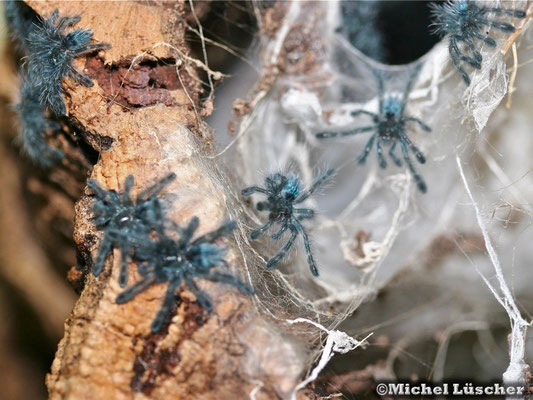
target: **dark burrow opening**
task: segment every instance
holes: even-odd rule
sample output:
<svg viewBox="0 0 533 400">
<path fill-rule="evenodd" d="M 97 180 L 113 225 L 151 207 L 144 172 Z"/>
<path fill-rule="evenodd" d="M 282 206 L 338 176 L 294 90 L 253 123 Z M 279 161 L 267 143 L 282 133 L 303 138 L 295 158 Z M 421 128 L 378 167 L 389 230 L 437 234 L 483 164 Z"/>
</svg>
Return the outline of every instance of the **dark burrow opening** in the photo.
<svg viewBox="0 0 533 400">
<path fill-rule="evenodd" d="M 374 1 L 341 1 L 340 6 L 342 26 L 337 29 L 355 47 L 368 56 L 383 63 L 391 65 L 405 64 L 417 60 L 425 54 L 439 41 L 439 37 L 431 32 L 431 11 L 430 4 L 436 1 L 398 1 L 376 0 Z"/>
</svg>

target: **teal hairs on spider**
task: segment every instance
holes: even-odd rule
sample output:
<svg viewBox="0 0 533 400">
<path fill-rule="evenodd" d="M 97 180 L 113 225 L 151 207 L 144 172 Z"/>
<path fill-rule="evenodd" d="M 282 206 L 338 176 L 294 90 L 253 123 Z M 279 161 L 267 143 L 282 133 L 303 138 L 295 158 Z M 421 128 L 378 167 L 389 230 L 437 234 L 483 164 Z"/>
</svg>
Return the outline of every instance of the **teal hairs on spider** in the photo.
<svg viewBox="0 0 533 400">
<path fill-rule="evenodd" d="M 279 226 L 279 230 L 270 237 L 276 240 L 281 239 L 287 231 L 291 232 L 289 239 L 276 255 L 269 260 L 266 267 L 269 270 L 276 268 L 293 246 L 298 235 L 302 236 L 308 263 L 311 273 L 317 277 L 319 273 L 312 252 L 309 237 L 301 221 L 307 219 L 314 219 L 315 211 L 308 208 L 297 208 L 296 205 L 302 203 L 327 181 L 334 173 L 334 169 L 329 169 L 323 173 L 319 174 L 308 189 L 302 191 L 300 179 L 293 175 L 286 176 L 280 173 L 271 174 L 265 177 L 265 187 L 252 186 L 242 190 L 242 196 L 249 196 L 256 193 L 266 195 L 266 200 L 257 203 L 256 208 L 260 211 L 265 211 L 269 213 L 267 222 L 260 228 L 251 232 L 250 237 L 254 241 L 262 236 L 275 225 Z"/>
<path fill-rule="evenodd" d="M 521 18 L 526 17 L 526 12 L 522 10 L 516 10 L 498 7 L 488 7 L 476 1 L 458 0 L 460 1 L 448 1 L 443 4 L 435 3 L 431 4 L 434 21 L 432 25 L 434 33 L 449 39 L 449 53 L 454 65 L 467 85 L 471 82 L 470 77 L 461 64 L 465 63 L 476 69 L 481 69 L 483 59 L 479 49 L 479 40 L 491 47 L 496 47 L 496 42 L 493 38 L 489 37 L 487 32 L 491 27 L 504 32 L 510 33 L 515 31 L 514 26 L 507 22 L 503 22 L 493 18 L 490 14 Z"/>
</svg>

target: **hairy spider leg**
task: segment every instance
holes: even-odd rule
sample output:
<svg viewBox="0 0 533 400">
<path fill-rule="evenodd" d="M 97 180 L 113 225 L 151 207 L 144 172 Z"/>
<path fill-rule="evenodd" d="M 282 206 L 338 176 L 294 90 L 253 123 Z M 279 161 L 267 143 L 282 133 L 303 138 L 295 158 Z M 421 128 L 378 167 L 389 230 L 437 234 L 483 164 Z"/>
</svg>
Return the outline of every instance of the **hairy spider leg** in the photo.
<svg viewBox="0 0 533 400">
<path fill-rule="evenodd" d="M 271 227 L 275 221 L 273 220 L 269 220 L 268 222 L 258 229 L 255 230 L 251 232 L 250 236 L 252 240 L 255 240 L 264 235 Z"/>
<path fill-rule="evenodd" d="M 197 301 L 200 305 L 204 309 L 209 312 L 212 311 L 213 308 L 211 300 L 207 294 L 197 286 L 196 282 L 189 276 L 185 276 L 185 281 L 188 288 L 192 291 L 195 296 Z"/>
<path fill-rule="evenodd" d="M 466 59 L 468 59 L 476 63 L 478 63 L 478 64 L 481 69 L 481 64 L 483 60 L 482 54 L 478 51 L 477 47 L 473 41 L 472 38 L 468 37 L 464 37 L 463 40 L 466 45 L 471 52 L 473 56 L 474 57 L 469 57 L 465 55 L 464 55 Z"/>
<path fill-rule="evenodd" d="M 413 117 L 403 117 L 402 121 L 405 122 L 413 122 L 419 125 L 424 131 L 429 132 L 431 131 L 431 128 L 422 121 L 420 119 Z"/>
<path fill-rule="evenodd" d="M 283 186 L 284 188 L 287 183 L 289 179 L 280 173 L 276 173 L 274 174 L 265 178 L 265 183 L 266 187 L 271 194 L 275 194 L 282 190 Z"/>
<path fill-rule="evenodd" d="M 292 224 L 288 223 L 288 227 L 291 231 L 291 235 L 289 239 L 279 252 L 272 258 L 268 262 L 265 269 L 270 270 L 276 268 L 277 266 L 293 245 L 298 233 L 297 228 Z"/>
<path fill-rule="evenodd" d="M 120 201 L 124 206 L 129 207 L 133 207 L 134 203 L 131 196 L 131 191 L 134 185 L 134 179 L 133 175 L 128 175 L 128 176 L 125 181 L 124 187 L 124 191 L 118 195 Z"/>
<path fill-rule="evenodd" d="M 297 219 L 301 220 L 302 219 L 310 219 L 314 218 L 315 214 L 315 212 L 313 209 L 303 208 L 295 208 L 294 211 L 295 214 L 297 214 Z"/>
<path fill-rule="evenodd" d="M 181 276 L 179 275 L 173 278 L 168 284 L 167 290 L 162 304 L 151 325 L 151 332 L 155 333 L 159 332 L 165 322 L 172 307 L 175 302 L 176 291 L 181 283 Z"/>
<path fill-rule="evenodd" d="M 193 217 L 192 217 L 188 224 L 186 228 L 180 230 L 181 236 L 178 243 L 179 247 L 182 248 L 186 246 L 191 240 L 193 236 L 199 225 L 199 218 L 195 216 Z"/>
<path fill-rule="evenodd" d="M 417 171 L 414 166 L 409 156 L 408 145 L 403 139 L 400 144 L 404 159 L 415 181 L 418 188 L 422 193 L 426 193 L 427 189 L 427 186 L 424 181 L 421 175 Z"/>
<path fill-rule="evenodd" d="M 244 196 L 249 196 L 255 193 L 269 194 L 269 192 L 265 189 L 261 187 L 257 186 L 250 186 L 252 187 L 248 187 L 242 190 L 241 193 Z"/>
<path fill-rule="evenodd" d="M 475 38 L 483 41 L 488 45 L 491 47 L 495 47 L 496 45 L 496 41 L 492 38 L 487 35 L 485 35 L 476 30 L 472 32 L 472 34 Z"/>
<path fill-rule="evenodd" d="M 305 230 L 299 221 L 295 218 L 293 218 L 293 222 L 299 232 L 302 236 L 304 244 L 304 248 L 307 255 L 307 261 L 311 272 L 313 276 L 318 277 L 319 275 L 313 255 L 311 249 L 310 241 L 308 236 Z"/>
<path fill-rule="evenodd" d="M 109 237 L 109 233 L 106 232 L 100 244 L 95 262 L 93 269 L 93 273 L 96 277 L 102 272 L 106 259 L 108 255 L 112 250 L 113 246 L 113 240 Z"/>
<path fill-rule="evenodd" d="M 387 167 L 387 163 L 383 154 L 382 144 L 382 140 L 381 135 L 377 135 L 376 147 L 379 165 L 383 170 Z"/>
<path fill-rule="evenodd" d="M 283 235 L 286 231 L 288 229 L 289 225 L 288 221 L 285 221 L 277 232 L 272 235 L 271 238 L 275 240 L 279 240 Z"/>
<path fill-rule="evenodd" d="M 389 155 L 390 157 L 397 166 L 400 167 L 402 166 L 402 162 L 398 157 L 395 152 L 395 149 L 398 142 L 396 139 L 392 144 L 389 150 Z"/>
<path fill-rule="evenodd" d="M 315 135 L 318 139 L 327 139 L 337 137 L 342 137 L 354 135 L 371 131 L 375 130 L 375 126 L 367 126 L 365 127 L 361 127 L 353 129 L 348 131 L 334 132 L 328 131 L 324 132 L 320 132 Z"/>
<path fill-rule="evenodd" d="M 321 186 L 333 175 L 335 169 L 328 169 L 323 173 L 319 174 L 310 187 L 296 198 L 294 202 L 296 204 L 300 203 L 307 199 L 310 196 Z"/>
<path fill-rule="evenodd" d="M 378 118 L 378 115 L 376 113 L 370 112 L 366 110 L 355 110 L 350 113 L 350 115 L 354 117 L 358 116 L 361 114 L 363 114 L 368 115 L 372 117 L 374 121 Z"/>
<path fill-rule="evenodd" d="M 237 224 L 233 221 L 228 221 L 217 229 L 202 236 L 198 238 L 191 243 L 192 246 L 203 243 L 208 242 L 212 242 L 228 234 L 234 230 Z"/>
<path fill-rule="evenodd" d="M 171 182 L 176 178 L 176 173 L 170 173 L 165 177 L 143 191 L 137 196 L 137 203 L 147 201 L 152 199 L 159 195 L 162 190 Z"/>
<path fill-rule="evenodd" d="M 367 143 L 363 151 L 358 157 L 357 159 L 359 164 L 364 164 L 373 146 L 375 139 L 377 135 L 378 134 L 374 133 L 367 142 Z"/>
<path fill-rule="evenodd" d="M 449 52 L 453 63 L 455 67 L 458 71 L 462 77 L 464 81 L 467 86 L 470 85 L 471 81 L 468 74 L 461 65 L 460 63 L 461 55 L 455 52 L 459 51 L 456 44 L 454 46 L 455 40 L 452 38 L 450 38 L 449 47 Z"/>
<path fill-rule="evenodd" d="M 404 132 L 400 137 L 401 142 L 405 144 L 415 155 L 419 163 L 424 164 L 426 161 L 425 157 L 422 153 L 407 136 Z"/>
<path fill-rule="evenodd" d="M 519 18 L 523 18 L 526 16 L 526 12 L 522 10 L 518 10 L 506 8 L 502 8 L 498 7 L 498 8 L 491 7 L 487 7 L 488 11 L 498 15 L 502 15 L 503 14 L 514 17 Z"/>
<path fill-rule="evenodd" d="M 481 18 L 480 21 L 482 23 L 490 26 L 500 30 L 504 32 L 508 32 L 511 33 L 515 31 L 515 29 L 513 25 L 509 23 L 505 22 L 498 21 L 493 19 L 485 18 Z"/>
<path fill-rule="evenodd" d="M 149 288 L 155 281 L 155 273 L 148 273 L 145 277 L 135 284 L 122 292 L 116 297 L 115 301 L 117 304 L 121 304 L 127 302 L 135 297 L 142 292 Z"/>
<path fill-rule="evenodd" d="M 129 276 L 128 265 L 128 258 L 130 255 L 130 243 L 126 242 L 121 244 L 120 248 L 121 254 L 121 265 L 120 269 L 118 282 L 120 287 L 125 287 L 128 281 Z"/>
</svg>

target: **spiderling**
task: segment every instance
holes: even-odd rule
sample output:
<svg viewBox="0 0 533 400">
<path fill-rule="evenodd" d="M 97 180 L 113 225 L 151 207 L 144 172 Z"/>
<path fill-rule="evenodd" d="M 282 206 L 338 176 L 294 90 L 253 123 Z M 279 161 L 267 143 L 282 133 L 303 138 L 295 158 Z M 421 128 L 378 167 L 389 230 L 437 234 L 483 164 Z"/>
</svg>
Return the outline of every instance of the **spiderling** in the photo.
<svg viewBox="0 0 533 400">
<path fill-rule="evenodd" d="M 151 325 L 151 330 L 154 334 L 161 329 L 168 317 L 175 301 L 176 291 L 183 282 L 195 295 L 199 304 L 207 311 L 212 311 L 212 304 L 209 296 L 197 286 L 195 279 L 200 278 L 232 285 L 244 293 L 248 294 L 252 293 L 252 289 L 233 275 L 212 269 L 219 266 L 228 267 L 224 257 L 225 250 L 217 245 L 216 241 L 230 233 L 235 227 L 235 223 L 227 222 L 214 231 L 201 236 L 194 240 L 192 239 L 199 225 L 198 217 L 193 217 L 186 228 L 181 228 L 175 224 L 171 225 L 172 231 L 180 235 L 177 240 L 167 235 L 164 229 L 159 230 L 158 236 L 155 240 L 139 241 L 139 246 L 135 248 L 134 259 L 138 264 L 138 271 L 142 279 L 119 294 L 116 299 L 116 303 L 121 304 L 132 299 L 155 283 L 167 283 L 168 285 L 162 305 Z"/>
<path fill-rule="evenodd" d="M 329 169 L 317 176 L 308 189 L 302 191 L 300 179 L 293 175 L 286 176 L 278 172 L 265 177 L 265 187 L 252 186 L 242 190 L 242 196 L 249 196 L 256 192 L 266 195 L 266 201 L 259 202 L 256 206 L 257 210 L 269 212 L 268 222 L 258 229 L 251 232 L 250 237 L 253 240 L 260 238 L 275 224 L 280 226 L 279 230 L 271 236 L 275 241 L 281 238 L 288 229 L 291 235 L 286 243 L 277 254 L 267 262 L 266 270 L 275 269 L 292 247 L 298 234 L 302 236 L 305 251 L 307 255 L 307 260 L 311 273 L 315 276 L 319 275 L 311 249 L 310 241 L 307 233 L 300 221 L 306 219 L 312 219 L 315 215 L 315 210 L 307 208 L 296 208 L 295 204 L 300 204 L 308 198 L 333 175 L 334 169 Z"/>
<path fill-rule="evenodd" d="M 28 61 L 28 72 L 32 78 L 32 82 L 39 96 L 41 104 L 49 106 L 54 113 L 59 116 L 65 115 L 66 111 L 62 96 L 63 91 L 62 81 L 66 76 L 70 77 L 80 84 L 89 87 L 94 86 L 90 77 L 77 71 L 72 64 L 74 59 L 101 50 L 110 48 L 109 44 L 102 43 L 90 44 L 94 33 L 87 29 L 77 29 L 65 34 L 65 30 L 80 21 L 80 17 L 59 17 L 59 12 L 55 9 L 50 18 L 41 20 L 38 24 L 33 24 L 29 32 L 27 41 Z"/>
<path fill-rule="evenodd" d="M 352 116 L 366 115 L 371 117 L 373 124 L 346 131 L 329 131 L 317 133 L 316 138 L 324 139 L 349 136 L 369 132 L 373 132 L 364 149 L 357 159 L 360 164 L 364 163 L 369 155 L 375 143 L 380 168 L 386 169 L 387 163 L 383 151 L 383 145 L 389 145 L 389 156 L 397 166 L 402 167 L 402 160 L 396 155 L 396 147 L 399 143 L 403 159 L 416 182 L 418 189 L 424 194 L 427 190 L 427 186 L 422 177 L 415 168 L 409 155 L 409 150 L 413 153 L 419 163 L 424 164 L 426 160 L 422 153 L 408 137 L 407 123 L 414 123 L 420 126 L 424 131 L 428 132 L 432 129 L 419 119 L 405 114 L 405 109 L 407 105 L 409 95 L 420 67 L 420 65 L 413 70 L 402 95 L 385 94 L 383 73 L 375 72 L 378 85 L 379 109 L 377 114 L 364 110 L 356 110 L 351 112 Z"/>
<path fill-rule="evenodd" d="M 481 5 L 474 1 L 458 0 L 460 1 L 448 1 L 443 4 L 435 3 L 429 4 L 432 8 L 434 32 L 442 37 L 447 37 L 449 41 L 449 52 L 453 63 L 467 85 L 471 82 L 469 75 L 460 64 L 464 62 L 476 69 L 481 69 L 482 57 L 476 42 L 480 40 L 491 47 L 496 47 L 496 41 L 488 35 L 487 30 L 492 27 L 508 33 L 514 32 L 515 28 L 510 23 L 499 21 L 489 17 L 489 14 L 502 15 L 519 18 L 523 18 L 527 15 L 525 11 L 496 7 L 489 7 Z"/>
<path fill-rule="evenodd" d="M 119 277 L 119 283 L 121 287 L 125 286 L 128 280 L 128 271 L 127 262 L 131 260 L 134 249 L 138 244 L 150 240 L 149 234 L 157 228 L 163 219 L 163 211 L 161 202 L 157 197 L 164 187 L 175 179 L 175 174 L 171 173 L 138 195 L 134 202 L 130 193 L 135 181 L 132 175 L 126 178 L 123 192 L 117 192 L 113 190 L 105 190 L 94 180 L 88 180 L 88 186 L 97 198 L 93 205 L 94 221 L 96 227 L 104 232 L 93 268 L 93 275 L 98 276 L 101 272 L 108 254 L 115 248 L 121 249 L 121 267 Z"/>
</svg>

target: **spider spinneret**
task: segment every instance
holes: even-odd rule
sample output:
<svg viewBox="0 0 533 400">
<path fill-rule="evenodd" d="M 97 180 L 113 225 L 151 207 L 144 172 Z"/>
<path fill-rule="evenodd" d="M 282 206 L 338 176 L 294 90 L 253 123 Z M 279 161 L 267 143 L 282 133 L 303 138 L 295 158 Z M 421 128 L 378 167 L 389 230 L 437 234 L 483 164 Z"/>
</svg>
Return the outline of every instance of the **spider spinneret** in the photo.
<svg viewBox="0 0 533 400">
<path fill-rule="evenodd" d="M 384 169 L 388 166 L 383 151 L 383 145 L 389 146 L 389 156 L 398 167 L 402 167 L 402 161 L 396 153 L 396 146 L 399 145 L 403 159 L 416 182 L 418 189 L 424 194 L 427 190 L 427 186 L 423 179 L 414 166 L 408 152 L 412 152 L 419 163 L 424 164 L 426 160 L 422 153 L 408 137 L 408 123 L 414 123 L 420 126 L 425 132 L 430 132 L 431 128 L 419 119 L 411 116 L 405 115 L 405 111 L 410 93 L 420 66 L 412 72 L 402 95 L 385 94 L 383 73 L 375 72 L 378 84 L 379 109 L 378 114 L 364 110 L 356 110 L 351 112 L 352 116 L 366 115 L 371 117 L 373 124 L 346 131 L 329 131 L 317 133 L 316 138 L 325 139 L 350 136 L 368 132 L 373 132 L 366 144 L 364 149 L 357 159 L 361 165 L 365 162 L 375 144 L 380 167 Z"/>
<path fill-rule="evenodd" d="M 167 283 L 168 285 L 162 305 L 151 325 L 151 330 L 154 334 L 161 329 L 167 319 L 175 301 L 176 291 L 183 282 L 195 295 L 199 304 L 207 311 L 212 311 L 212 304 L 209 296 L 197 286 L 195 279 L 199 278 L 231 285 L 235 287 L 245 294 L 251 294 L 253 290 L 233 275 L 218 271 L 213 271 L 213 268 L 221 266 L 227 267 L 227 263 L 224 258 L 225 249 L 217 245 L 216 241 L 232 232 L 235 227 L 235 222 L 227 222 L 214 231 L 201 236 L 194 240 L 192 239 L 199 225 L 198 217 L 193 217 L 186 228 L 182 229 L 177 224 L 169 224 L 173 231 L 180 236 L 178 240 L 174 239 L 166 234 L 164 226 L 159 227 L 157 240 L 139 241 L 139 245 L 135 249 L 133 260 L 138 263 L 138 271 L 142 277 L 140 281 L 125 290 L 117 296 L 116 303 L 120 304 L 129 301 L 155 283 Z"/>
<path fill-rule="evenodd" d="M 461 61 L 466 63 L 476 69 L 480 70 L 483 58 L 475 42 L 480 40 L 491 47 L 496 47 L 496 41 L 485 32 L 489 28 L 493 27 L 504 32 L 514 33 L 515 29 L 512 24 L 489 18 L 488 14 L 503 15 L 519 18 L 523 18 L 527 15 L 524 11 L 504 8 L 483 6 L 474 1 L 460 0 L 455 2 L 450 0 L 443 4 L 433 3 L 431 4 L 434 21 L 432 25 L 436 34 L 449 39 L 449 52 L 454 65 L 461 75 L 465 83 L 469 85 L 471 81 L 468 74 L 461 65 Z M 464 49 L 459 48 L 460 43 Z"/>
<path fill-rule="evenodd" d="M 311 249 L 310 241 L 307 233 L 300 221 L 306 219 L 312 219 L 315 215 L 315 210 L 307 208 L 296 208 L 295 205 L 303 202 L 309 197 L 333 175 L 334 169 L 329 169 L 323 173 L 318 175 L 308 189 L 302 191 L 300 179 L 292 175 L 286 176 L 280 173 L 271 174 L 265 178 L 265 187 L 252 186 L 242 190 L 242 196 L 249 196 L 256 192 L 267 196 L 266 201 L 257 202 L 256 210 L 269 212 L 268 222 L 257 230 L 251 232 L 250 236 L 252 240 L 260 238 L 275 224 L 280 225 L 280 229 L 270 237 L 278 241 L 288 229 L 291 235 L 286 243 L 277 254 L 267 262 L 266 270 L 275 269 L 292 247 L 299 233 L 302 237 L 311 273 L 315 276 L 319 275 Z"/>
<path fill-rule="evenodd" d="M 121 267 L 119 277 L 119 283 L 121 287 L 125 286 L 128 280 L 128 272 L 127 263 L 132 257 L 134 247 L 150 239 L 149 234 L 159 226 L 163 214 L 161 201 L 157 197 L 166 185 L 175 179 L 176 175 L 171 173 L 138 195 L 135 202 L 130 194 L 134 184 L 134 179 L 131 174 L 126 178 L 123 192 L 117 192 L 113 190 L 105 190 L 94 180 L 89 180 L 87 184 L 97 198 L 93 206 L 94 222 L 97 228 L 104 231 L 104 235 L 100 245 L 92 273 L 97 277 L 101 272 L 108 254 L 115 248 L 121 249 Z"/>
</svg>

